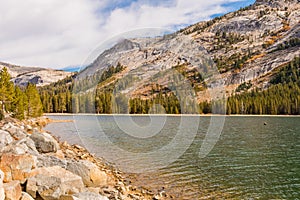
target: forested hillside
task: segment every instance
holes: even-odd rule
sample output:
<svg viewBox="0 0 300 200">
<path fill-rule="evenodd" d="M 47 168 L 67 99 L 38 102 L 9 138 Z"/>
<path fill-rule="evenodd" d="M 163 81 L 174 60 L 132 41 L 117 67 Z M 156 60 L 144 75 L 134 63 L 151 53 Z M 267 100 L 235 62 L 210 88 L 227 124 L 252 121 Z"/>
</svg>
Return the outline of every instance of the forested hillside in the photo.
<svg viewBox="0 0 300 200">
<path fill-rule="evenodd" d="M 55 112 L 62 113 L 66 112 L 85 113 L 107 113 L 105 114 L 118 113 L 147 114 L 152 109 L 154 104 L 158 104 L 163 106 L 166 113 L 171 114 L 198 113 L 203 114 L 211 113 L 213 105 L 220 103 L 217 101 L 206 101 L 198 103 L 196 102 L 186 102 L 187 100 L 182 100 L 186 103 L 183 105 L 175 94 L 158 87 L 152 89 L 156 94 L 151 99 L 139 98 L 131 98 L 128 103 L 125 96 L 119 95 L 115 101 L 119 101 L 114 105 L 121 105 L 123 101 L 126 105 L 122 108 L 113 108 L 112 104 L 114 84 L 113 79 L 126 68 L 122 66 L 117 67 L 111 67 L 104 71 L 100 79 L 95 76 L 94 79 L 85 79 L 79 82 L 80 87 L 77 84 L 77 89 L 91 84 L 96 80 L 100 80 L 97 84 L 95 92 L 78 93 L 74 90 L 74 81 L 76 76 L 70 77 L 49 86 L 45 87 L 39 89 L 45 112 Z M 300 58 L 296 57 L 293 61 L 280 67 L 277 73 L 273 75 L 269 83 L 269 87 L 265 90 L 257 88 L 253 88 L 252 84 L 249 82 L 241 84 L 237 89 L 236 93 L 228 98 L 227 103 L 227 114 L 288 114 L 295 115 L 300 114 Z M 124 109 L 128 107 L 128 110 Z"/>
<path fill-rule="evenodd" d="M 39 87 L 44 112 L 63 113 L 67 112 L 76 113 L 154 113 L 161 112 L 161 108 L 154 105 L 160 104 L 168 114 L 190 113 L 224 113 L 222 98 L 226 99 L 226 114 L 299 114 L 299 86 L 300 24 L 300 5 L 298 0 L 277 0 L 275 1 L 256 1 L 253 5 L 211 20 L 195 24 L 171 34 L 153 38 L 133 38 L 121 40 L 111 47 L 103 52 L 89 65 L 83 71 L 45 87 Z M 219 89 L 223 89 L 218 95 L 210 94 Z"/>
<path fill-rule="evenodd" d="M 296 57 L 293 61 L 286 65 L 281 68 L 278 73 L 276 73 L 270 81 L 270 87 L 266 90 L 262 91 L 257 89 L 247 92 L 240 94 L 235 95 L 229 98 L 227 104 L 227 113 L 230 114 L 287 114 L 296 115 L 300 114 L 300 58 Z"/>
<path fill-rule="evenodd" d="M 73 113 L 71 112 L 80 113 L 93 113 L 97 111 L 97 113 L 111 113 L 110 109 L 111 105 L 111 97 L 112 87 L 104 87 L 106 88 L 97 87 L 113 78 L 114 75 L 125 69 L 120 64 L 115 67 L 112 66 L 105 70 L 94 74 L 92 77 L 84 78 L 77 77 L 77 74 L 73 75 L 62 80 L 44 87 L 40 87 L 39 91 L 43 105 L 44 112 L 49 113 Z M 90 92 L 86 92 L 84 93 L 82 92 L 94 87 L 96 88 L 96 92 L 93 94 Z"/>
</svg>

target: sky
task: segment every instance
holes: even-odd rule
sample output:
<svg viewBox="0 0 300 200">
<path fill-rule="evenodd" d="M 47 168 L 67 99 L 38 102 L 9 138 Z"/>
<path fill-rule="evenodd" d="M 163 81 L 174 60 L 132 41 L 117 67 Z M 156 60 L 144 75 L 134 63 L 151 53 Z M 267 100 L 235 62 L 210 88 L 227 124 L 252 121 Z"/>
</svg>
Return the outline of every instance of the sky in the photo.
<svg viewBox="0 0 300 200">
<path fill-rule="evenodd" d="M 153 30 L 168 30 L 175 31 L 186 26 L 215 17 L 254 3 L 254 0 L 145 0 L 25 0 L 0 0 L 0 61 L 23 66 L 32 66 L 52 68 L 58 69 L 70 66 L 78 66 L 85 65 L 97 56 L 93 54 L 94 50 L 113 37 L 121 36 L 128 32 L 135 32 L 146 29 Z"/>
</svg>

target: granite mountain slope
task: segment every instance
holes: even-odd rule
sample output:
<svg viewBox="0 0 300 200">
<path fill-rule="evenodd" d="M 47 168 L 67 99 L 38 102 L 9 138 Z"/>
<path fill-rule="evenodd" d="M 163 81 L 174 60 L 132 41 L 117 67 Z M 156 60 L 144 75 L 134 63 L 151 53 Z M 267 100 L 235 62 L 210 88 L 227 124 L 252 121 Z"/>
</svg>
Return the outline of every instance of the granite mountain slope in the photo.
<svg viewBox="0 0 300 200">
<path fill-rule="evenodd" d="M 93 63 L 80 73 L 78 77 L 91 76 L 119 63 L 127 68 L 118 74 L 110 81 L 106 82 L 105 86 L 110 85 L 117 86 L 125 80 L 131 83 L 124 88 L 122 92 L 135 97 L 150 98 L 154 85 L 160 85 L 160 89 L 169 87 L 170 77 L 171 72 L 178 72 L 190 81 L 198 97 L 198 101 L 208 100 L 207 88 L 214 88 L 225 85 L 226 94 L 231 94 L 240 84 L 251 81 L 252 88 L 267 88 L 271 77 L 276 73 L 276 69 L 287 63 L 291 62 L 295 57 L 300 55 L 299 47 L 300 43 L 300 4 L 298 0 L 261 1 L 261 0 L 250 6 L 206 22 L 201 22 L 166 36 L 154 38 L 143 38 L 125 39 L 101 54 Z M 200 75 L 204 80 L 200 79 L 196 80 Z M 196 68 L 200 73 L 195 73 Z"/>
<path fill-rule="evenodd" d="M 6 63 L 0 62 L 0 70 L 4 67 L 6 67 L 12 78 L 12 81 L 17 85 L 21 86 L 25 86 L 29 83 L 32 83 L 37 85 L 38 86 L 44 86 L 62 79 L 66 78 L 66 77 L 71 75 L 72 73 L 59 70 L 50 69 L 35 67 L 30 67 L 18 66 Z"/>
</svg>

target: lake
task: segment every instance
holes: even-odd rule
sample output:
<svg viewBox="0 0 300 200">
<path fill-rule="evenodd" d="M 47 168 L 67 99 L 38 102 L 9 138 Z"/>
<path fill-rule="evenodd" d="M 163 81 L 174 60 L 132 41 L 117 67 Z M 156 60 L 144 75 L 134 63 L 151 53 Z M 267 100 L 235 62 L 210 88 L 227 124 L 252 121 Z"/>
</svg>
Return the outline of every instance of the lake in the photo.
<svg viewBox="0 0 300 200">
<path fill-rule="evenodd" d="M 90 151 L 116 165 L 123 171 L 128 173 L 134 180 L 136 185 L 142 185 L 157 191 L 163 187 L 167 192 L 173 195 L 176 199 L 209 199 L 213 198 L 220 199 L 296 199 L 300 197 L 300 117 L 291 117 L 235 116 L 226 116 L 224 124 L 219 123 L 221 134 L 210 138 L 209 142 L 214 148 L 204 157 L 199 156 L 199 152 L 207 135 L 208 131 L 212 124 L 213 117 L 177 116 L 136 116 L 132 117 L 126 116 L 94 116 L 90 115 L 58 116 L 47 116 L 59 120 L 73 119 L 75 122 L 65 123 L 54 123 L 47 125 L 46 130 L 50 131 L 61 139 L 84 146 Z M 138 173 L 134 174 L 135 169 Z"/>
</svg>

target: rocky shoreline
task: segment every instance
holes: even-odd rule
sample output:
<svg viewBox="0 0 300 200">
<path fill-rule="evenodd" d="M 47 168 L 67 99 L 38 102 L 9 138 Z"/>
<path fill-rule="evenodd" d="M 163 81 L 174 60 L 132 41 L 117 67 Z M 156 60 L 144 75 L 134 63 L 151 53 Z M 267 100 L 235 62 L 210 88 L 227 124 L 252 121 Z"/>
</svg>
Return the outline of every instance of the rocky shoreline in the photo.
<svg viewBox="0 0 300 200">
<path fill-rule="evenodd" d="M 42 116 L 41 118 L 22 121 L 10 118 L 6 118 L 0 122 L 0 200 L 28 200 L 35 199 L 52 200 L 56 199 L 61 200 L 106 200 L 110 199 L 123 200 L 134 200 L 143 199 L 148 200 L 172 199 L 172 197 L 163 191 L 156 193 L 142 187 L 136 187 L 131 185 L 131 180 L 126 179 L 124 174 L 108 163 L 104 160 L 91 155 L 86 149 L 78 145 L 71 145 L 66 142 L 60 142 L 49 133 L 42 130 L 45 125 L 52 121 Z"/>
</svg>

